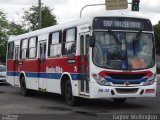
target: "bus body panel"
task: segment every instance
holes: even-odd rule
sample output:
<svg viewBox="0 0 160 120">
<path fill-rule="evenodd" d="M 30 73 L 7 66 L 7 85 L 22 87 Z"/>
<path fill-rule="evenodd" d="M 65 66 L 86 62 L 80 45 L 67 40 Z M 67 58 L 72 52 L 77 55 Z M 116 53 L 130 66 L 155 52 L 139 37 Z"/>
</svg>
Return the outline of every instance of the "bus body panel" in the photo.
<svg viewBox="0 0 160 120">
<path fill-rule="evenodd" d="M 9 72 L 7 72 L 7 82 L 14 86 L 14 76 L 15 76 L 13 72 L 14 72 L 14 64 L 15 64 L 13 60 L 7 60 L 7 71 L 11 71 Z"/>
</svg>

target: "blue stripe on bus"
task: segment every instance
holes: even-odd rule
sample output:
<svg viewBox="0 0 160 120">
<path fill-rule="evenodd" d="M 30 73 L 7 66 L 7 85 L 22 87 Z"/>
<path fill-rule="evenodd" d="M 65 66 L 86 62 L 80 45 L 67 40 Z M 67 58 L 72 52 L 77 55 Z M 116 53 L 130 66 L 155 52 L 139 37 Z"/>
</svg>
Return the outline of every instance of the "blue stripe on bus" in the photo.
<svg viewBox="0 0 160 120">
<path fill-rule="evenodd" d="M 20 72 L 7 72 L 7 76 L 19 76 Z"/>
<path fill-rule="evenodd" d="M 132 80 L 134 79 L 131 80 L 126 80 L 122 79 L 118 80 L 118 79 L 107 78 L 105 79 L 109 82 L 118 83 L 123 83 L 127 82 L 134 83 L 139 83 L 144 82 L 149 78 L 144 77 L 146 78 L 136 79 Z"/>
<path fill-rule="evenodd" d="M 63 73 L 45 73 L 31 72 L 25 72 L 27 78 L 28 77 L 35 78 L 39 78 L 54 79 L 60 79 L 60 78 L 62 74 Z M 81 78 L 81 74 L 77 73 L 72 73 L 71 76 L 73 80 L 80 80 Z M 20 72 L 7 72 L 7 76 L 19 76 Z"/>
<path fill-rule="evenodd" d="M 63 73 L 44 73 L 45 77 L 44 75 L 44 78 L 51 79 L 60 79 L 62 74 Z"/>
<path fill-rule="evenodd" d="M 60 73 L 42 73 L 30 72 L 26 72 L 26 77 L 38 78 L 42 78 L 53 79 L 60 79 L 60 78 L 62 74 Z"/>
<path fill-rule="evenodd" d="M 56 80 L 60 79 L 60 78 L 62 74 L 63 73 L 45 73 L 31 72 L 27 72 L 25 73 L 27 77 L 35 78 L 39 78 L 54 79 L 58 79 Z M 122 80 L 124 79 L 119 80 L 110 78 L 106 78 L 106 79 L 108 82 L 121 83 L 127 82 L 127 81 L 131 83 L 137 83 L 144 82 L 149 78 L 144 78 L 132 80 Z M 81 80 L 82 76 L 82 74 L 78 73 L 71 73 L 71 76 L 72 80 Z M 7 72 L 7 76 L 19 76 L 20 72 Z"/>
</svg>

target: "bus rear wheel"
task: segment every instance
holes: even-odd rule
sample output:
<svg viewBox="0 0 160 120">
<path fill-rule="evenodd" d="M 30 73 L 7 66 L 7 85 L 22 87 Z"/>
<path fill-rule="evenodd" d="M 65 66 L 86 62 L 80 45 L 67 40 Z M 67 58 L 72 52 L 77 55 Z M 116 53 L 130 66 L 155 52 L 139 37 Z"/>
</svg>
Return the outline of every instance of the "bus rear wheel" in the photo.
<svg viewBox="0 0 160 120">
<path fill-rule="evenodd" d="M 22 76 L 20 80 L 21 90 L 21 94 L 24 96 L 28 96 L 29 95 L 29 91 L 26 87 L 25 78 L 23 77 Z"/>
<path fill-rule="evenodd" d="M 78 99 L 77 101 L 78 98 L 74 96 L 73 96 L 72 92 L 72 88 L 70 80 L 67 80 L 65 86 L 65 100 L 68 105 L 73 106 L 77 105 Z"/>
</svg>

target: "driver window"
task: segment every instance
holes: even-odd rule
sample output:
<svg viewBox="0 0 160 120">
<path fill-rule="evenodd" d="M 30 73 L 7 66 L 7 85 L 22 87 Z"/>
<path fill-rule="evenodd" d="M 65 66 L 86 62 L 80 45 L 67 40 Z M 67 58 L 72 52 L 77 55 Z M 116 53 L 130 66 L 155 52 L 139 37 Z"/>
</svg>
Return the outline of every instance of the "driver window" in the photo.
<svg viewBox="0 0 160 120">
<path fill-rule="evenodd" d="M 153 47 L 151 40 L 153 39 L 148 35 L 143 34 L 142 36 L 143 42 L 142 52 L 148 54 L 148 55 L 151 54 L 152 50 L 151 52 L 152 49 L 152 45 Z"/>
</svg>

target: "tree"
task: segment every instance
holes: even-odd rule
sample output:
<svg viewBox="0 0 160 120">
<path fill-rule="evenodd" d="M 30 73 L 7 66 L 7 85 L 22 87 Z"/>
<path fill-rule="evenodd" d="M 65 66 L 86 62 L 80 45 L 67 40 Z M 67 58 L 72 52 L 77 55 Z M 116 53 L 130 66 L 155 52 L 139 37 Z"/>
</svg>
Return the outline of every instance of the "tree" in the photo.
<svg viewBox="0 0 160 120">
<path fill-rule="evenodd" d="M 40 29 L 39 28 L 39 7 L 37 6 L 33 6 L 28 9 L 30 10 L 25 10 L 24 12 L 24 16 L 22 17 L 26 22 L 26 26 L 28 26 L 31 31 L 36 30 Z M 42 28 L 43 28 L 55 25 L 57 24 L 57 22 L 56 18 L 54 14 L 52 14 L 52 11 L 49 7 L 45 6 L 42 5 L 41 13 L 42 17 Z"/>
<path fill-rule="evenodd" d="M 8 21 L 7 21 L 5 13 L 1 10 L 0 11 L 0 41 L 4 40 L 7 36 L 6 31 L 7 33 L 7 29 L 5 28 L 8 28 Z"/>
<path fill-rule="evenodd" d="M 6 14 L 1 10 L 0 11 L 0 62 L 5 62 L 6 51 L 7 39 L 7 34 L 8 28 L 7 30 L 8 26 L 8 22 L 6 18 Z"/>
<path fill-rule="evenodd" d="M 8 21 L 6 17 L 6 15 L 1 9 L 0 12 L 0 62 L 5 63 L 6 57 L 7 41 L 10 35 L 17 35 L 22 34 L 26 32 L 28 31 L 24 29 L 22 25 L 17 24 L 13 22 Z"/>
<path fill-rule="evenodd" d="M 15 22 L 10 22 L 9 25 L 8 29 L 10 30 L 6 33 L 9 35 L 18 35 L 23 34 L 28 32 L 28 30 L 24 28 L 23 27 L 22 25 L 14 23 Z"/>
<path fill-rule="evenodd" d="M 156 50 L 157 54 L 160 54 L 160 46 L 159 48 L 160 44 L 160 20 L 159 23 L 152 28 L 154 28 L 155 38 L 156 46 Z"/>
<path fill-rule="evenodd" d="M 55 15 L 53 15 L 52 16 L 51 11 L 48 7 L 44 7 L 42 10 L 42 28 L 48 27 L 54 25 L 58 24 L 57 23 L 57 21 Z"/>
</svg>

